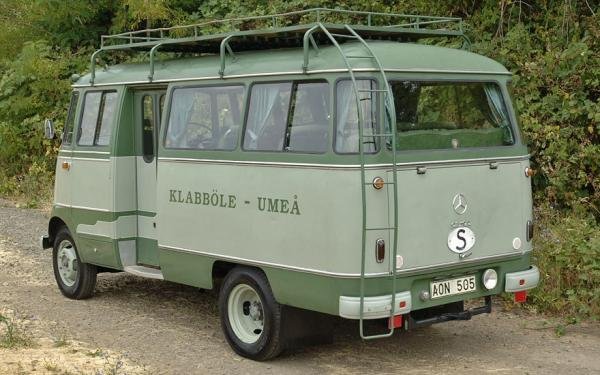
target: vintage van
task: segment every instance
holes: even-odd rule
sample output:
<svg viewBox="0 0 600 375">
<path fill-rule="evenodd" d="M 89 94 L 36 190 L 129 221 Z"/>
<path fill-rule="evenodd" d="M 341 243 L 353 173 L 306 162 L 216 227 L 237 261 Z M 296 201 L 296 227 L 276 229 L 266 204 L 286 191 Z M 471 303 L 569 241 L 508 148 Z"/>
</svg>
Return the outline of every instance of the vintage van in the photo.
<svg viewBox="0 0 600 375">
<path fill-rule="evenodd" d="M 53 211 L 41 246 L 52 249 L 54 272 L 60 291 L 72 300 L 91 297 L 98 273 L 117 271 L 209 289 L 218 287 L 220 316 L 225 336 L 236 353 L 259 361 L 275 357 L 294 339 L 315 330 L 315 314 L 359 320 L 360 336 L 366 339 L 389 336 L 397 329 L 407 329 L 491 312 L 491 296 L 509 292 L 521 303 L 538 282 L 539 270 L 531 264 L 533 225 L 529 156 L 518 127 L 508 90 L 511 75 L 501 64 L 462 48 L 441 47 L 419 41 L 437 38 L 467 41 L 460 19 L 318 9 L 283 14 L 212 22 L 205 24 L 138 31 L 102 37 L 102 46 L 91 58 L 91 72 L 75 82 L 57 162 Z M 98 58 L 113 51 L 149 52 L 147 62 L 97 67 Z M 476 299 L 482 302 L 466 310 L 462 301 Z M 363 323 L 382 319 L 387 325 Z"/>
</svg>

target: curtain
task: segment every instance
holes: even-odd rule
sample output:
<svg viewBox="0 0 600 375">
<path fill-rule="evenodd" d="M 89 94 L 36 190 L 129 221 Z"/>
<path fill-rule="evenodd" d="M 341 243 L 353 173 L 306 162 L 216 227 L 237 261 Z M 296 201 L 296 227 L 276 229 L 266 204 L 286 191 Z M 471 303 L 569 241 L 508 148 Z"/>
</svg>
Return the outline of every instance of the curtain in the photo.
<svg viewBox="0 0 600 375">
<path fill-rule="evenodd" d="M 490 114 L 495 123 L 498 124 L 503 131 L 504 142 L 508 144 L 514 143 L 514 139 L 507 115 L 505 110 L 502 96 L 500 91 L 495 84 L 485 84 L 484 89 L 490 110 Z"/>
<path fill-rule="evenodd" d="M 168 125 L 167 137 L 166 141 L 167 147 L 179 148 L 183 148 L 187 147 L 186 140 L 183 136 L 192 113 L 196 95 L 195 92 L 199 89 L 176 89 L 174 92 L 170 113 Z"/>
<path fill-rule="evenodd" d="M 336 150 L 342 152 L 351 152 L 352 150 L 348 150 L 347 141 L 349 134 L 349 127 L 348 120 L 353 109 L 356 108 L 356 101 L 351 82 L 349 81 L 343 81 L 338 84 L 337 91 L 337 107 L 336 111 L 337 115 L 337 124 L 336 128 L 337 133 L 336 140 Z"/>
<path fill-rule="evenodd" d="M 279 95 L 280 89 L 286 86 L 291 86 L 291 84 L 282 84 L 258 84 L 253 86 L 251 94 L 250 108 L 248 114 L 248 118 L 246 128 L 246 134 L 244 138 L 244 148 L 252 150 L 257 148 L 257 141 L 262 134 L 272 111 L 275 103 Z"/>
</svg>

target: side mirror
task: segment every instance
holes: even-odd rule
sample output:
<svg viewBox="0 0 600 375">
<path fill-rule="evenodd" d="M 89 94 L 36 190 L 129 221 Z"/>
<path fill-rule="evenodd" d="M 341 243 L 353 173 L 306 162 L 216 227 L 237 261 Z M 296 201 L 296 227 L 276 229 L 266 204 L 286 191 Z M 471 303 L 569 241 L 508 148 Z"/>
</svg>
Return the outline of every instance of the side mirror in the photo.
<svg viewBox="0 0 600 375">
<path fill-rule="evenodd" d="M 44 122 L 44 135 L 46 139 L 54 139 L 55 137 L 55 130 L 54 125 L 52 120 L 48 119 L 47 118 Z"/>
</svg>

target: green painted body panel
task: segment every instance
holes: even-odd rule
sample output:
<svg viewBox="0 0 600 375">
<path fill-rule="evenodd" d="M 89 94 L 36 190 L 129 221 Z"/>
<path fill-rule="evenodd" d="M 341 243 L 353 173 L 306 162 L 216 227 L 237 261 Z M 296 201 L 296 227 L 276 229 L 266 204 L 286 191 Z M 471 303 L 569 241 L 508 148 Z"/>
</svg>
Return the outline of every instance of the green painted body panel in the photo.
<svg viewBox="0 0 600 375">
<path fill-rule="evenodd" d="M 528 269 L 530 265 L 530 257 L 528 253 L 520 257 L 510 260 L 482 263 L 475 266 L 453 268 L 405 276 L 399 275 L 396 280 L 396 292 L 410 291 L 412 299 L 412 309 L 417 310 L 442 304 L 469 299 L 473 299 L 488 295 L 498 295 L 504 290 L 504 277 L 505 273 L 520 271 Z M 337 278 L 273 268 L 265 267 L 263 269 L 267 275 L 277 301 L 284 304 L 334 315 L 339 315 L 339 296 L 360 296 L 360 281 L 356 278 Z M 477 285 L 477 291 L 466 294 L 440 298 L 424 302 L 419 299 L 419 294 L 422 290 L 429 291 L 429 283 L 433 280 L 442 280 L 463 275 L 476 275 Z M 368 278 L 365 282 L 365 296 L 372 296 L 389 295 L 391 291 L 391 279 L 375 278 Z M 492 290 L 488 291 L 481 285 L 481 277 L 484 270 L 492 267 L 498 272 L 499 280 L 498 285 Z"/>
<path fill-rule="evenodd" d="M 141 237 L 137 237 L 136 241 L 137 251 L 137 260 L 139 264 L 155 266 L 162 265 L 159 259 L 158 244 L 157 239 L 150 239 Z"/>
<path fill-rule="evenodd" d="M 159 249 L 159 255 L 162 272 L 165 280 L 206 289 L 212 289 L 213 285 L 212 272 L 212 267 L 215 259 L 210 257 L 202 256 L 195 254 L 188 254 L 180 252 L 176 252 L 163 249 Z"/>
</svg>

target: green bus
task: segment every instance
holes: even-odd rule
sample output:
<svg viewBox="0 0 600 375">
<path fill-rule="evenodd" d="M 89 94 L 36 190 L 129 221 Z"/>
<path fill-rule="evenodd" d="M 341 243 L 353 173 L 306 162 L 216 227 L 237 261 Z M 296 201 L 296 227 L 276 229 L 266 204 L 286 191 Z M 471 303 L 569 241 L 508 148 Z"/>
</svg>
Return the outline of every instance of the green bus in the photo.
<svg viewBox="0 0 600 375">
<path fill-rule="evenodd" d="M 101 48 L 92 55 L 90 73 L 76 80 L 58 154 L 53 207 L 47 235 L 41 238 L 42 248 L 52 248 L 54 272 L 60 291 L 68 298 L 81 299 L 92 296 L 98 272 L 123 272 L 217 291 L 223 334 L 236 353 L 255 360 L 272 359 L 298 339 L 315 333 L 318 319 L 334 316 L 357 320 L 362 339 L 392 336 L 394 332 L 451 320 L 463 320 L 491 311 L 491 297 L 507 291 L 524 303 L 527 291 L 538 284 L 539 270 L 531 264 L 533 225 L 529 153 L 521 135 L 509 93 L 510 73 L 499 63 L 469 51 L 461 19 L 321 9 L 138 31 L 103 36 Z M 99 67 L 100 58 L 110 53 L 147 53 L 142 62 Z M 464 300 L 482 300 L 477 307 L 464 308 Z M 54 136 L 52 121 L 46 122 L 47 136 Z M 449 47 L 435 46 L 431 39 L 443 40 Z"/>
</svg>

